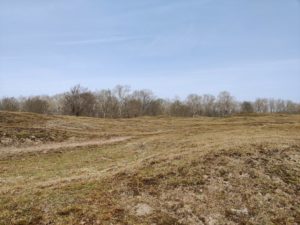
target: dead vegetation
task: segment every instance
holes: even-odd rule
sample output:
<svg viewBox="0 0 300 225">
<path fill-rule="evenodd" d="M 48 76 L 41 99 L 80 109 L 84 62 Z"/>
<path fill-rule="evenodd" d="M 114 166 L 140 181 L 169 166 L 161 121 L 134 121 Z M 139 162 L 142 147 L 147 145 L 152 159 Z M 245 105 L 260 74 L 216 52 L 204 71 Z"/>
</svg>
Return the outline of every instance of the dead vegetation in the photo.
<svg viewBox="0 0 300 225">
<path fill-rule="evenodd" d="M 225 118 L 145 118 L 109 120 L 79 117 L 45 116 L 23 113 L 0 113 L 0 122 L 1 138 L 14 137 L 13 142 L 0 146 L 0 224 L 104 224 L 154 224 L 158 225 L 187 224 L 207 225 L 232 224 L 286 224 L 295 225 L 300 223 L 300 117 L 295 115 L 259 116 L 244 116 Z M 34 129 L 53 138 L 29 143 L 24 147 L 18 136 L 21 128 L 31 135 Z M 27 152 L 23 149 L 43 149 L 50 145 L 60 146 L 55 150 Z M 77 143 L 91 143 L 95 140 L 114 140 L 111 138 L 121 138 L 121 142 L 82 144 Z M 9 148 L 20 149 L 8 157 L 6 152 Z M 78 144 L 73 146 L 63 146 L 65 142 Z"/>
</svg>

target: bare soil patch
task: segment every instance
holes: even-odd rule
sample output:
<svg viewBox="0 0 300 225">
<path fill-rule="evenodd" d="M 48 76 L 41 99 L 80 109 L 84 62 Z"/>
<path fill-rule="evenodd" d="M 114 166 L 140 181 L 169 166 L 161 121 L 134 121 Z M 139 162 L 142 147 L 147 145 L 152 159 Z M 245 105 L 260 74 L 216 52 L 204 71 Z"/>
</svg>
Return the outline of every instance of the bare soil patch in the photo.
<svg viewBox="0 0 300 225">
<path fill-rule="evenodd" d="M 127 140 L 131 138 L 132 137 L 116 137 L 105 140 L 92 140 L 65 142 L 56 143 L 44 144 L 35 146 L 25 147 L 24 148 L 20 147 L 6 147 L 0 148 L 0 156 L 8 156 L 20 154 L 33 153 L 37 153 L 41 152 L 43 153 L 47 153 L 50 151 L 65 150 L 79 147 L 96 146 L 101 145 L 110 144 Z"/>
</svg>

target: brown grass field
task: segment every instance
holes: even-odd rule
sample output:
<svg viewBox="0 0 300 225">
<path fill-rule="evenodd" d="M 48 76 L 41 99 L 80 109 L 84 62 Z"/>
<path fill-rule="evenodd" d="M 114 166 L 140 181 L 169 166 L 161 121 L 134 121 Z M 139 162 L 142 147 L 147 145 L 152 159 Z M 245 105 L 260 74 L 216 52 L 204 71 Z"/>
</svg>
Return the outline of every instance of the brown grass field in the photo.
<svg viewBox="0 0 300 225">
<path fill-rule="evenodd" d="M 196 118 L 148 117 L 129 119 L 103 119 L 62 116 L 48 116 L 26 113 L 16 113 L 0 112 L 0 224 L 38 225 L 67 224 L 92 225 L 138 224 L 161 225 L 219 225 L 248 224 L 269 225 L 273 224 L 292 225 L 300 224 L 300 115 L 253 115 L 222 118 Z"/>
</svg>

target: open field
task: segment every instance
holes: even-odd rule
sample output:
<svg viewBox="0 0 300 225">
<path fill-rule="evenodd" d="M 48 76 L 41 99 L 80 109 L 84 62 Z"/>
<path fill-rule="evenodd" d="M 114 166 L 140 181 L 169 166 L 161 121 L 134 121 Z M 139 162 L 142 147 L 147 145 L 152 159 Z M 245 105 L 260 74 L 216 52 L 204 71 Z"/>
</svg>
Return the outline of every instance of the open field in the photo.
<svg viewBox="0 0 300 225">
<path fill-rule="evenodd" d="M 300 115 L 291 115 L 238 116 L 225 118 L 196 118 L 146 117 L 131 119 L 103 119 L 61 116 L 48 116 L 26 113 L 16 113 L 0 112 L 0 224 L 36 225 L 41 224 L 77 224 L 86 225 L 101 224 L 105 225 L 118 224 L 182 225 L 263 224 L 300 224 Z"/>
</svg>

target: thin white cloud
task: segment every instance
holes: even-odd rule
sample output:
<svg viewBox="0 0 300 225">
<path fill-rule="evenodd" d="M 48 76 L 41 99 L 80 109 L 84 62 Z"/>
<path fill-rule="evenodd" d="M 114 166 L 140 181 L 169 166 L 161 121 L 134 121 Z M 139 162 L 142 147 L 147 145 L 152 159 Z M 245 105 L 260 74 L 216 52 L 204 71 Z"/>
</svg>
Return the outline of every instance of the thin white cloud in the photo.
<svg viewBox="0 0 300 225">
<path fill-rule="evenodd" d="M 94 39 L 89 39 L 75 40 L 59 42 L 55 43 L 58 45 L 82 45 L 97 44 L 114 43 L 119 42 L 123 42 L 130 41 L 139 40 L 147 38 L 147 36 L 113 36 L 111 37 L 100 38 Z"/>
</svg>

